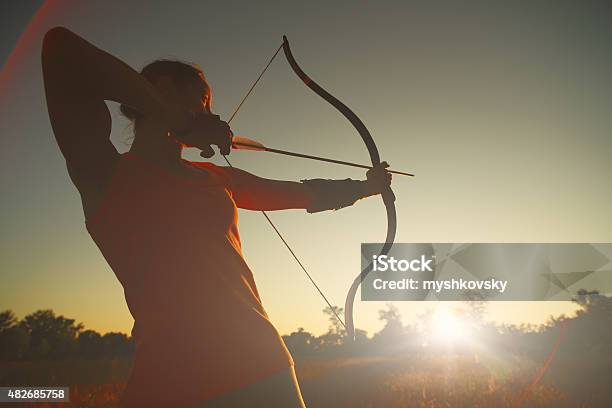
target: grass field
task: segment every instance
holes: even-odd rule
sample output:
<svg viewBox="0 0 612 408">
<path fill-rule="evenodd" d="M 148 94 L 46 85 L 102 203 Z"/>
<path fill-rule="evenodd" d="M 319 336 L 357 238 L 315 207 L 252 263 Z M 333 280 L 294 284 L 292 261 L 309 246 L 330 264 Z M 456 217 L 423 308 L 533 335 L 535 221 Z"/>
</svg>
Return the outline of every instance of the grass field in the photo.
<svg viewBox="0 0 612 408">
<path fill-rule="evenodd" d="M 338 358 L 332 359 L 316 358 L 296 359 L 296 368 L 305 400 L 310 407 L 421 407 L 425 408 L 454 407 L 512 407 L 515 400 L 530 382 L 539 368 L 537 364 L 518 359 L 503 362 L 484 359 L 477 355 L 442 355 L 407 355 L 400 358 L 388 357 Z M 0 363 L 0 377 L 4 386 L 10 373 L 14 385 L 71 385 L 71 402 L 67 404 L 20 404 L 14 406 L 25 407 L 115 407 L 124 388 L 131 364 L 130 360 L 112 360 L 108 361 L 14 362 Z M 588 395 L 582 401 L 574 396 L 570 396 L 545 378 L 533 388 L 521 406 L 533 408 L 544 407 L 590 407 Z"/>
</svg>

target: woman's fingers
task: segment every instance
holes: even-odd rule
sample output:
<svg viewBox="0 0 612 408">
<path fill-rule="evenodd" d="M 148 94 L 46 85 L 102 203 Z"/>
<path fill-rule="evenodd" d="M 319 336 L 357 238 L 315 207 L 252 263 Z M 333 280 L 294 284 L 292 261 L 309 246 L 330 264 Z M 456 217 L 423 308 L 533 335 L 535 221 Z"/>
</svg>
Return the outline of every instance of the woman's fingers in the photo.
<svg viewBox="0 0 612 408">
<path fill-rule="evenodd" d="M 366 173 L 368 183 L 372 186 L 374 192 L 379 193 L 391 185 L 392 175 L 387 169 L 390 165 L 386 162 L 381 162 L 380 164 L 368 170 Z"/>
<path fill-rule="evenodd" d="M 204 158 L 209 158 L 213 157 L 215 153 L 211 146 L 210 145 L 208 146 L 203 146 L 199 147 L 202 151 L 200 152 L 200 156 Z"/>
<path fill-rule="evenodd" d="M 222 155 L 229 155 L 231 148 L 233 134 L 227 122 L 220 120 L 219 115 L 213 115 L 213 123 L 207 129 L 203 129 L 204 132 L 208 131 L 210 138 L 210 143 L 216 145 L 219 149 Z"/>
<path fill-rule="evenodd" d="M 391 166 L 386 162 L 381 162 L 380 164 L 368 170 L 366 174 L 376 175 L 379 174 L 390 174 L 386 169 Z"/>
<path fill-rule="evenodd" d="M 218 130 L 217 139 L 215 143 L 219 148 L 222 155 L 229 155 L 231 150 L 233 134 L 229 126 L 226 122 L 220 121 L 219 132 Z"/>
<path fill-rule="evenodd" d="M 232 142 L 233 136 L 233 132 L 230 130 L 221 146 L 219 146 L 222 155 L 229 155 L 231 151 Z"/>
<path fill-rule="evenodd" d="M 227 155 L 230 153 L 233 134 L 227 122 L 221 120 L 218 115 L 210 114 L 197 114 L 193 120 L 190 128 L 187 132 L 182 132 L 174 135 L 179 141 L 188 146 L 198 148 L 203 151 L 199 154 L 205 158 L 213 157 L 215 152 L 211 146 L 217 145 L 222 155 Z"/>
</svg>

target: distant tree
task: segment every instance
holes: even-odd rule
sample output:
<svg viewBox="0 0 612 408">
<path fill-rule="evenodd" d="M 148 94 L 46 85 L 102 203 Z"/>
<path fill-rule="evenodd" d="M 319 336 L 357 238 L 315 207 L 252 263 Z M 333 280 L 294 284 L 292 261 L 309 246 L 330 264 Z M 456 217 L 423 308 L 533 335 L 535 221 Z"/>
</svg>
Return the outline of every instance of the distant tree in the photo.
<svg viewBox="0 0 612 408">
<path fill-rule="evenodd" d="M 283 338 L 285 344 L 292 354 L 301 355 L 310 355 L 314 353 L 317 349 L 319 345 L 318 339 L 309 332 L 306 332 L 303 328 L 299 327 L 297 332 L 293 332 L 289 335 L 284 335 Z"/>
<path fill-rule="evenodd" d="M 577 312 L 576 318 L 570 321 L 572 330 L 568 331 L 568 336 L 574 343 L 575 347 L 583 353 L 590 353 L 594 355 L 607 356 L 612 355 L 612 297 L 605 296 L 596 291 L 579 290 L 573 301 L 583 308 Z M 612 359 L 607 360 L 612 363 Z"/>
<path fill-rule="evenodd" d="M 379 310 L 379 320 L 385 322 L 385 324 L 381 331 L 375 334 L 373 339 L 375 342 L 390 343 L 394 343 L 404 339 L 404 327 L 401 321 L 401 316 L 398 309 L 392 304 L 388 302 L 386 310 Z"/>
<path fill-rule="evenodd" d="M 330 322 L 330 325 L 327 330 L 331 333 L 336 334 L 342 337 L 346 334 L 345 328 L 342 322 L 338 318 L 344 311 L 344 309 L 337 306 L 333 306 L 333 309 L 329 307 L 323 308 L 323 313 L 327 315 Z"/>
<path fill-rule="evenodd" d="M 13 327 L 17 324 L 18 320 L 14 314 L 11 310 L 6 310 L 2 312 L 0 312 L 0 332 L 11 327 Z"/>
<path fill-rule="evenodd" d="M 524 337 L 521 350 L 530 349 L 534 350 L 533 354 L 540 359 L 548 354 L 558 341 L 559 346 L 555 356 L 554 362 L 546 374 L 550 381 L 558 385 L 560 389 L 572 389 L 575 395 L 581 395 L 586 406 L 608 407 L 612 406 L 612 394 L 610 394 L 610 373 L 612 373 L 612 297 L 601 294 L 597 291 L 579 290 L 573 300 L 581 309 L 577 311 L 575 317 L 562 316 L 558 318 L 551 318 L 544 329 L 537 333 L 530 333 Z M 567 375 L 567 370 L 560 367 L 571 367 L 572 376 Z"/>
<path fill-rule="evenodd" d="M 80 333 L 77 340 L 78 346 L 78 351 L 79 357 L 86 359 L 91 359 L 102 358 L 104 355 L 104 343 L 101 336 L 98 332 L 91 330 L 87 330 Z"/>
<path fill-rule="evenodd" d="M 24 356 L 29 346 L 29 336 L 26 330 L 18 326 L 18 321 L 17 319 L 11 310 L 0 312 L 0 360 L 19 360 Z"/>
<path fill-rule="evenodd" d="M 116 332 L 110 332 L 102 335 L 102 340 L 104 352 L 104 356 L 108 358 L 124 357 L 128 357 L 132 355 L 135 349 L 135 343 L 133 338 L 128 338 L 127 334 Z"/>
<path fill-rule="evenodd" d="M 595 290 L 591 291 L 581 289 L 577 291 L 576 296 L 572 300 L 583 308 L 583 311 L 578 313 L 581 314 L 596 311 L 603 311 L 606 317 L 610 318 L 611 306 L 612 298 L 602 295 L 599 291 Z"/>
<path fill-rule="evenodd" d="M 368 344 L 369 340 L 367 336 L 367 331 L 355 328 L 355 344 L 360 345 L 362 346 Z"/>
<path fill-rule="evenodd" d="M 319 347 L 328 350 L 339 346 L 343 344 L 346 336 L 346 331 L 344 326 L 337 316 L 339 316 L 343 313 L 343 309 L 334 305 L 333 309 L 327 306 L 323 311 L 328 317 L 330 324 L 328 328 L 328 332 L 318 338 L 320 343 Z"/>
<path fill-rule="evenodd" d="M 54 359 L 67 358 L 76 354 L 77 348 L 77 336 L 83 328 L 82 324 L 75 324 L 75 319 L 67 319 L 62 316 L 55 316 L 54 311 L 50 310 L 40 310 L 26 316 L 18 325 L 29 334 L 30 340 L 30 346 L 27 353 L 27 357 L 31 358 L 46 359 L 44 358 Z"/>
<path fill-rule="evenodd" d="M 464 309 L 462 314 L 464 319 L 468 321 L 471 324 L 480 325 L 484 322 L 484 318 L 487 307 L 487 302 L 480 296 L 473 295 L 469 300 L 464 302 L 466 308 Z"/>
</svg>

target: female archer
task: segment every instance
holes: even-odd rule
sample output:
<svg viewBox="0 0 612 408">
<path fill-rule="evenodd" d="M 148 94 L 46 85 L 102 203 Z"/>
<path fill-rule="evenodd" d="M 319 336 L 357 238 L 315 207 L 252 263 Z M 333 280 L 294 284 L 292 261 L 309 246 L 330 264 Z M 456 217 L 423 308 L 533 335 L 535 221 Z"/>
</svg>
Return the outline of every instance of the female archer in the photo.
<svg viewBox="0 0 612 408">
<path fill-rule="evenodd" d="M 198 147 L 206 158 L 214 156 L 213 144 L 225 155 L 229 154 L 233 136 L 228 124 L 211 113 L 211 90 L 200 68 L 177 61 L 160 60 L 147 65 L 140 73 L 63 27 L 49 30 L 43 41 L 42 62 L 47 105 L 52 127 L 71 179 L 81 195 L 86 228 L 124 288 L 127 305 L 135 321 L 132 331 L 136 344 L 134 363 L 121 403 L 123 407 L 190 407 L 235 406 L 304 407 L 290 354 L 263 307 L 251 272 L 243 257 L 237 223 L 237 208 L 256 210 L 304 209 L 314 212 L 345 207 L 364 197 L 378 194 L 392 182 L 385 163 L 367 172 L 367 180 L 307 180 L 296 182 L 264 179 L 235 168 L 184 160 L 180 154 L 185 146 Z M 106 100 L 120 103 L 123 114 L 134 122 L 135 136 L 130 151 L 120 155 L 109 139 L 112 124 Z"/>
</svg>

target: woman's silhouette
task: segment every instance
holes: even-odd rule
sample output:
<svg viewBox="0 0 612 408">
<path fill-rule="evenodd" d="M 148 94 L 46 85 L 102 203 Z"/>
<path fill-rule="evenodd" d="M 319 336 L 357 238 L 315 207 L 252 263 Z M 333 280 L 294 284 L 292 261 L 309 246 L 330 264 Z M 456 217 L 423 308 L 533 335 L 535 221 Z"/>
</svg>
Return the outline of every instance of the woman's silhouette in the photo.
<svg viewBox="0 0 612 408">
<path fill-rule="evenodd" d="M 145 67 L 140 73 L 65 28 L 55 28 L 46 33 L 41 54 L 47 103 L 53 130 L 71 178 L 81 196 L 87 230 L 123 286 L 128 307 L 135 321 L 132 334 L 136 342 L 134 363 L 122 401 L 122 407 L 184 407 L 235 406 L 304 407 L 293 368 L 292 358 L 264 309 L 251 272 L 242 255 L 237 223 L 237 208 L 257 210 L 305 209 L 312 212 L 345 207 L 364 197 L 380 193 L 392 181 L 385 164 L 368 171 L 367 181 L 318 179 L 293 182 L 263 179 L 238 169 L 182 160 L 181 152 L 184 145 L 200 148 L 204 157 L 213 156 L 212 144 L 229 155 L 232 135 L 229 126 L 211 113 L 211 90 L 199 68 L 178 61 L 159 60 Z M 119 154 L 110 140 L 111 119 L 105 100 L 120 102 L 122 112 L 134 122 L 135 138 L 129 153 Z"/>
</svg>

